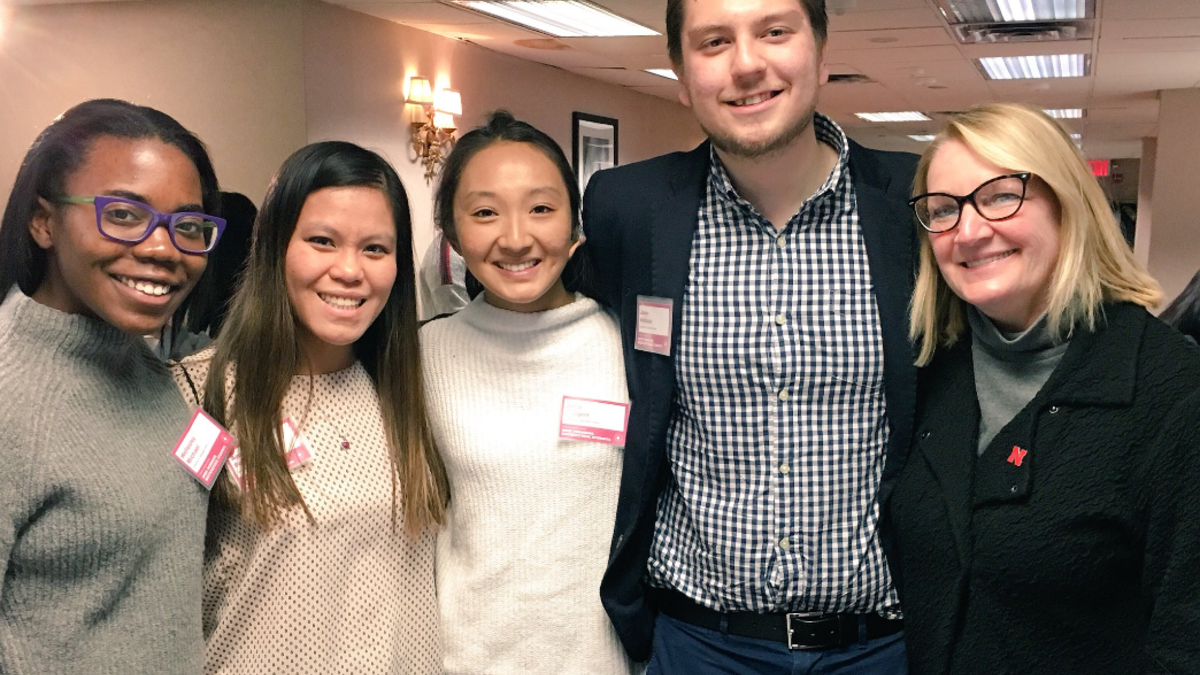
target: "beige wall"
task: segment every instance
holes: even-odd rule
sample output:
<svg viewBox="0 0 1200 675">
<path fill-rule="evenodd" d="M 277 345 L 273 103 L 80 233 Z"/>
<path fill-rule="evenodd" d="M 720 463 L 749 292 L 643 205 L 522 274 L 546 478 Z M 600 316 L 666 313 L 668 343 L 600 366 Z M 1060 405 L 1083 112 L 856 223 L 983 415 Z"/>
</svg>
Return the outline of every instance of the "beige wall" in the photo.
<svg viewBox="0 0 1200 675">
<path fill-rule="evenodd" d="M 1141 170 L 1138 183 L 1137 207 L 1137 224 L 1135 232 L 1134 253 L 1136 260 L 1144 265 L 1149 266 L 1150 245 L 1153 225 L 1153 206 L 1154 182 L 1157 159 L 1157 138 L 1143 138 L 1141 161 Z"/>
<path fill-rule="evenodd" d="M 418 74 L 462 93 L 461 132 L 481 123 L 488 112 L 502 107 L 551 135 L 571 158 L 571 113 L 576 110 L 616 118 L 619 122 L 619 161 L 628 163 L 697 144 L 703 137 L 690 112 L 679 104 L 578 76 L 563 70 L 510 57 L 468 43 L 451 40 L 338 7 L 314 1 L 305 6 L 305 65 L 309 140 L 346 138 L 381 152 L 395 164 L 409 192 L 413 208 L 417 252 L 422 252 L 432 236 L 431 206 L 434 186 L 425 182 L 421 166 L 410 161 L 409 124 L 403 101 L 406 78 Z"/>
<path fill-rule="evenodd" d="M 1195 226 L 1200 220 L 1200 132 L 1200 89 L 1162 91 L 1160 97 L 1159 132 L 1153 180 L 1152 210 L 1153 216 L 1149 242 L 1149 269 L 1162 285 L 1168 302 L 1180 292 L 1200 266 L 1200 239 Z"/>
<path fill-rule="evenodd" d="M 313 0 L 148 0 L 144 1 L 19 7 L 9 30 L 0 40 L 0 204 L 6 201 L 21 159 L 38 132 L 63 110 L 88 98 L 115 97 L 163 109 L 198 134 L 209 146 L 223 189 L 241 191 L 260 203 L 269 180 L 284 158 L 306 142 L 335 138 L 353 141 L 380 151 L 395 164 L 411 194 L 418 253 L 431 238 L 432 186 L 425 182 L 420 166 L 410 161 L 409 126 L 403 100 L 406 77 L 421 73 L 461 92 L 465 111 L 459 126 L 470 129 L 490 110 L 503 107 L 552 135 L 570 153 L 572 110 L 618 118 L 619 122 L 621 164 L 692 146 L 702 138 L 689 112 L 678 104 L 409 28 Z M 116 47 L 115 38 L 132 39 L 136 47 Z"/>
<path fill-rule="evenodd" d="M 153 1 L 18 7 L 9 30 L 0 40 L 0 202 L 6 202 L 20 162 L 34 138 L 54 117 L 78 102 L 92 98 L 115 97 L 159 108 L 176 118 L 208 143 L 223 188 L 243 192 L 259 202 L 269 177 L 287 155 L 306 141 L 302 49 L 302 6 L 296 2 L 246 2 L 238 0 Z M 135 46 L 120 46 L 126 40 Z"/>
</svg>

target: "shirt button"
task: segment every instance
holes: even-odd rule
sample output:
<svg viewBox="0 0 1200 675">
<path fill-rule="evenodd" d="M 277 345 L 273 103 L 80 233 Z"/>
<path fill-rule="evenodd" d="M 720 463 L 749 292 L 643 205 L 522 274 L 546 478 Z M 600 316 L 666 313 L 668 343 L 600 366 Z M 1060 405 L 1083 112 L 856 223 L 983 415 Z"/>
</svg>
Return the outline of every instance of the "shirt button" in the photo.
<svg viewBox="0 0 1200 675">
<path fill-rule="evenodd" d="M 790 545 L 790 539 L 784 536 L 779 542 L 779 547 L 785 550 L 789 549 Z"/>
<path fill-rule="evenodd" d="M 782 401 L 786 401 L 790 400 L 790 395 L 786 389 L 778 391 L 778 399 Z"/>
<path fill-rule="evenodd" d="M 776 240 L 777 246 L 781 248 L 785 247 L 786 243 L 786 235 L 779 235 Z"/>
<path fill-rule="evenodd" d="M 778 325 L 782 326 L 787 323 L 787 318 L 786 314 L 781 313 L 775 317 L 775 321 Z"/>
<path fill-rule="evenodd" d="M 780 465 L 779 470 L 780 473 L 785 475 L 789 473 L 790 469 L 789 465 L 785 463 Z"/>
</svg>

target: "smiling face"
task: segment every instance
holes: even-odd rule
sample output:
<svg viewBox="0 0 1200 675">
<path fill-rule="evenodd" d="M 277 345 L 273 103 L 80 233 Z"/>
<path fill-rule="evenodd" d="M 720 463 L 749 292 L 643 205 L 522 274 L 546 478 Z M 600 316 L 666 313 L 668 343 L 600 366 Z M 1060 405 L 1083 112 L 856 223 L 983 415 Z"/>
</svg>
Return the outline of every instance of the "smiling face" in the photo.
<svg viewBox="0 0 1200 675">
<path fill-rule="evenodd" d="M 454 222 L 458 240 L 455 245 L 470 271 L 485 289 L 485 298 L 488 303 L 501 308 L 521 312 L 538 312 L 569 304 L 574 298 L 564 287 L 560 277 L 567 262 L 581 242 L 573 236 L 569 194 L 560 172 L 541 150 L 527 143 L 499 141 L 485 147 L 471 158 L 464 169 L 454 199 Z"/>
<path fill-rule="evenodd" d="M 824 45 L 818 45 L 805 11 L 798 0 L 686 0 L 681 38 L 682 54 L 680 101 L 692 109 L 699 123 L 718 149 L 740 157 L 755 158 L 787 147 L 811 125 L 819 88 L 828 80 Z"/>
<path fill-rule="evenodd" d="M 372 187 L 331 187 L 315 191 L 306 198 L 287 249 L 285 264 L 285 279 L 289 298 L 298 321 L 301 349 L 308 367 L 314 373 L 332 372 L 350 366 L 354 360 L 352 346 L 367 330 L 383 310 L 397 276 L 396 249 L 396 228 L 391 208 L 383 191 Z"/>
<path fill-rule="evenodd" d="M 36 243 L 48 252 L 47 276 L 32 297 L 40 303 L 67 313 L 80 314 L 100 319 L 129 334 L 144 335 L 160 331 L 192 289 L 205 268 L 207 256 L 181 253 L 172 243 L 166 226 L 157 227 L 146 240 L 134 245 L 109 240 L 99 233 L 93 204 L 53 204 L 40 199 L 41 208 L 30 224 L 30 231 Z M 82 165 L 65 181 L 66 197 L 120 196 L 145 203 L 161 212 L 202 211 L 202 189 L 196 166 L 177 148 L 156 139 L 126 139 L 102 135 L 92 142 Z"/>
<path fill-rule="evenodd" d="M 1013 217 L 1002 221 L 987 221 L 969 204 L 964 207 L 959 224 L 949 231 L 928 235 L 934 256 L 943 277 L 956 295 L 977 308 L 1005 330 L 1018 331 L 1029 327 L 1046 310 L 1051 279 L 1057 265 L 1060 247 L 1060 209 L 1049 187 L 1035 176 L 1030 180 L 1023 204 Z M 1013 167 L 999 167 L 985 160 L 958 140 L 949 140 L 937 150 L 930 164 L 927 180 L 928 190 L 964 196 L 989 179 L 1021 170 Z"/>
</svg>

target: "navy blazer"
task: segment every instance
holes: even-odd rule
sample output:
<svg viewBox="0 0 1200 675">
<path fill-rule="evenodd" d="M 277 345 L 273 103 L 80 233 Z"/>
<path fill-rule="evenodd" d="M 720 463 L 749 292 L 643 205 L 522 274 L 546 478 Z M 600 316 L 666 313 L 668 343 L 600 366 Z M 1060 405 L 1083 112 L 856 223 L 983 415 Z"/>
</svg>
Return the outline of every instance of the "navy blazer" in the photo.
<svg viewBox="0 0 1200 675">
<path fill-rule="evenodd" d="M 621 486 L 609 563 L 600 590 L 603 603 L 630 657 L 640 661 L 649 657 L 655 615 L 642 583 L 650 550 L 658 497 L 668 475 L 665 441 L 676 384 L 674 358 L 633 349 L 639 294 L 673 299 L 671 355 L 677 352 L 691 247 L 710 168 L 710 145 L 706 142 L 691 152 L 675 153 L 597 173 L 590 180 L 584 200 L 585 247 L 596 297 L 619 318 L 631 404 Z M 888 494 L 904 461 L 913 421 L 916 378 L 913 353 L 908 338 L 907 306 L 912 291 L 917 247 L 914 220 L 906 203 L 917 161 L 914 155 L 869 150 L 851 141 L 849 163 L 883 335 L 886 398 L 890 437 L 879 497 Z"/>
</svg>

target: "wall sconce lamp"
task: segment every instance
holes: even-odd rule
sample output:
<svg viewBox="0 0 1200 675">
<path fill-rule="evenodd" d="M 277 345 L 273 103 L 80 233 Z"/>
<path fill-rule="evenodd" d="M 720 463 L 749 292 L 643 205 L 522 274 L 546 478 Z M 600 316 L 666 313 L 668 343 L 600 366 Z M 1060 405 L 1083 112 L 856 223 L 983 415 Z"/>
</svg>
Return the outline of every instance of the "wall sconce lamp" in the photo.
<svg viewBox="0 0 1200 675">
<path fill-rule="evenodd" d="M 448 89 L 440 89 L 434 92 L 427 78 L 414 76 L 410 80 L 409 92 L 405 103 L 420 106 L 422 114 L 415 115 L 412 124 L 412 147 L 424 165 L 426 181 L 432 181 L 454 143 L 456 129 L 454 117 L 462 114 L 461 96 L 458 92 Z"/>
</svg>

